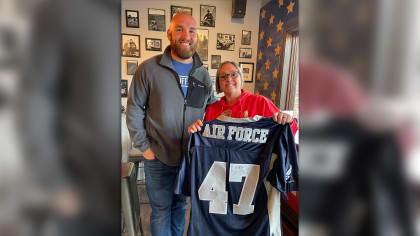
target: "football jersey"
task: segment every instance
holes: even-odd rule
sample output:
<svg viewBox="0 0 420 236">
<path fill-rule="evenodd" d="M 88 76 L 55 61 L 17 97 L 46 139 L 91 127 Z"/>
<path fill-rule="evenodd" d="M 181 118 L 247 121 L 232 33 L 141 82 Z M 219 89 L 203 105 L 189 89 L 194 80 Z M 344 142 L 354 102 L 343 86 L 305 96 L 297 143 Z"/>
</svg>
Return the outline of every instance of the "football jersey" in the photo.
<svg viewBox="0 0 420 236">
<path fill-rule="evenodd" d="M 271 118 L 258 117 L 238 119 L 225 117 L 225 120 L 215 120 L 204 122 L 202 130 L 191 135 L 188 146 L 189 151 L 184 155 L 176 181 L 175 193 L 190 196 L 191 200 L 190 222 L 187 234 L 197 236 L 226 235 L 281 236 L 280 196 L 282 192 L 287 199 L 287 191 L 298 191 L 298 166 L 297 153 L 293 134 L 289 124 L 285 125 L 276 124 Z"/>
</svg>

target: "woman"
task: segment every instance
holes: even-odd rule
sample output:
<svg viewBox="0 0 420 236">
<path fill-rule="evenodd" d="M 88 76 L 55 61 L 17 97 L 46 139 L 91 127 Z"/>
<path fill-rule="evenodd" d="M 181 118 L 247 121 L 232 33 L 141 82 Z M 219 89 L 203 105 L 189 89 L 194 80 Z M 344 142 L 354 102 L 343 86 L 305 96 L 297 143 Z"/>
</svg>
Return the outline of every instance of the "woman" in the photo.
<svg viewBox="0 0 420 236">
<path fill-rule="evenodd" d="M 220 93 L 223 92 L 225 96 L 219 101 L 210 105 L 207 107 L 204 120 L 206 121 L 215 119 L 221 115 L 237 118 L 253 117 L 256 115 L 267 117 L 272 117 L 277 123 L 282 124 L 293 122 L 291 125 L 294 135 L 297 130 L 297 125 L 290 115 L 282 112 L 268 99 L 264 96 L 251 94 L 242 89 L 243 81 L 242 71 L 236 63 L 231 61 L 224 61 L 216 72 L 216 92 Z M 200 131 L 203 124 L 201 120 L 198 120 L 190 125 L 188 129 L 189 134 Z"/>
</svg>

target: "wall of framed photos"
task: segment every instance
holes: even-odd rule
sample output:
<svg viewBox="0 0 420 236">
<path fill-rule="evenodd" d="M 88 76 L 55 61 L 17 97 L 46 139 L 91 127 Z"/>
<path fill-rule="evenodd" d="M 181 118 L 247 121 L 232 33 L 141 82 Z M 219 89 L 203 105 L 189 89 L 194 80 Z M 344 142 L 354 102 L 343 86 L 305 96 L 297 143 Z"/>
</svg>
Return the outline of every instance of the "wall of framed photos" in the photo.
<svg viewBox="0 0 420 236">
<path fill-rule="evenodd" d="M 204 45 L 199 53 L 205 65 L 207 65 L 210 75 L 213 79 L 217 70 L 218 59 L 222 62 L 226 60 L 230 60 L 255 68 L 258 44 L 259 17 L 260 9 L 267 0 L 247 0 L 246 14 L 244 18 L 232 18 L 231 14 L 232 4 L 232 0 L 179 0 L 175 1 L 165 0 L 122 0 L 121 5 L 121 22 L 122 44 L 121 70 L 122 90 L 126 89 L 130 86 L 133 72 L 133 67 L 145 60 L 162 52 L 169 44 L 166 34 L 166 31 L 169 26 L 172 14 L 179 10 L 183 10 L 192 11 L 192 15 L 197 22 L 200 37 L 203 39 L 208 36 L 207 47 L 207 56 Z M 252 93 L 254 92 L 255 72 L 252 68 L 251 74 L 244 85 L 244 89 Z M 126 107 L 126 99 L 123 95 L 122 100 L 122 104 Z M 209 12 L 211 15 L 206 17 Z"/>
</svg>

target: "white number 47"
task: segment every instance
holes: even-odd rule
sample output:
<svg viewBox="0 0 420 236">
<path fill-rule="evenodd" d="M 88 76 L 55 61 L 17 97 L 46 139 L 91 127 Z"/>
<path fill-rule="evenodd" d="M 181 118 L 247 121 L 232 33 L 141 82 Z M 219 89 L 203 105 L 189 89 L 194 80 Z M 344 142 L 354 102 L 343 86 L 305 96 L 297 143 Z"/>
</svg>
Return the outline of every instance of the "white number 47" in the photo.
<svg viewBox="0 0 420 236">
<path fill-rule="evenodd" d="M 227 207 L 228 193 L 226 190 L 226 162 L 219 162 L 215 161 L 212 165 L 198 190 L 199 200 L 210 201 L 209 206 L 209 213 L 222 214 L 227 214 Z M 254 197 L 259 177 L 260 166 L 253 164 L 234 164 L 230 163 L 230 169 L 229 182 L 242 182 L 242 178 L 245 177 L 245 181 L 241 193 L 238 204 L 233 204 L 233 214 L 246 215 L 254 212 L 254 205 L 251 204 Z"/>
</svg>

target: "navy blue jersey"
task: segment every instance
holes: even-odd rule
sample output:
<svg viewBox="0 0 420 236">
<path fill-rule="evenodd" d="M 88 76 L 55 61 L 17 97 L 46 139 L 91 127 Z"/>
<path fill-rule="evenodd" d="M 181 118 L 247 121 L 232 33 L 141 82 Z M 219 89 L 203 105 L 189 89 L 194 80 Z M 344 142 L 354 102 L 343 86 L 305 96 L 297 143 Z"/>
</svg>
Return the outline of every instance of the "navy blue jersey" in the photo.
<svg viewBox="0 0 420 236">
<path fill-rule="evenodd" d="M 270 118 L 262 118 L 257 121 L 253 119 L 235 119 L 229 118 L 224 121 L 216 120 L 205 122 L 201 131 L 193 134 L 190 138 L 187 152 L 182 161 L 176 182 L 175 193 L 191 196 L 191 209 L 188 235 L 200 236 L 223 235 L 253 235 L 264 236 L 281 235 L 280 208 L 280 192 L 287 198 L 286 192 L 298 190 L 298 168 L 296 147 L 290 125 L 279 125 Z"/>
</svg>

